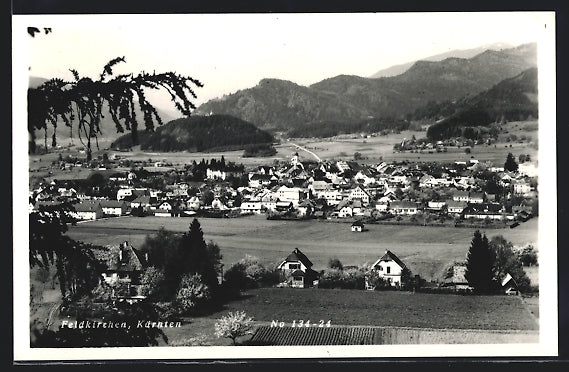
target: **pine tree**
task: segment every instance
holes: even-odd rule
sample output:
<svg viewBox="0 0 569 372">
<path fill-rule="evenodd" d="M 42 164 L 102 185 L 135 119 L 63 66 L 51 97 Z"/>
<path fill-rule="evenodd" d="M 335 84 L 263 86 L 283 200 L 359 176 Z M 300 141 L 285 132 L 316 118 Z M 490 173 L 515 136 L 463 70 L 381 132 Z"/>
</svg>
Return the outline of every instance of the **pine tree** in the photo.
<svg viewBox="0 0 569 372">
<path fill-rule="evenodd" d="M 516 172 L 518 169 L 518 164 L 515 159 L 512 153 L 508 153 L 506 161 L 504 165 L 504 169 L 508 171 Z"/>
<path fill-rule="evenodd" d="M 488 240 L 484 233 L 483 237 L 479 230 L 475 230 L 473 238 L 467 256 L 465 276 L 470 286 L 472 286 L 476 292 L 482 293 L 490 291 L 494 286 L 493 263 L 493 259 Z"/>
<path fill-rule="evenodd" d="M 217 263 L 210 253 L 204 239 L 202 230 L 199 221 L 194 218 L 191 224 L 188 232 L 184 234 L 180 242 L 179 251 L 180 255 L 179 257 L 181 265 L 181 275 L 190 274 L 200 274 L 205 284 L 212 288 L 217 285 L 217 273 L 215 268 Z"/>
</svg>

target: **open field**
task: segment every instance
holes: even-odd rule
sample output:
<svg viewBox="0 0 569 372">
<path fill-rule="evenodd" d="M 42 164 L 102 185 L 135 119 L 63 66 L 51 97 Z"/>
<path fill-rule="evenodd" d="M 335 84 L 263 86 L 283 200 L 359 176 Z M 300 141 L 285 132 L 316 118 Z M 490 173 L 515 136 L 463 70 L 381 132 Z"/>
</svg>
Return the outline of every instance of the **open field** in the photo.
<svg viewBox="0 0 569 372">
<path fill-rule="evenodd" d="M 429 344 L 538 342 L 538 323 L 529 313 L 519 297 L 509 296 L 470 296 L 414 293 L 394 291 L 375 291 L 324 289 L 262 288 L 248 291 L 239 299 L 229 302 L 222 311 L 203 317 L 186 318 L 181 328 L 165 329 L 170 344 L 175 344 L 184 339 L 196 338 L 208 345 L 229 345 L 230 341 L 226 339 L 216 339 L 213 335 L 215 320 L 230 311 L 244 311 L 255 319 L 255 326 L 269 326 L 273 320 L 284 322 L 284 327 L 291 329 L 293 320 L 298 326 L 299 320 L 310 321 L 311 329 L 322 322 L 324 327 L 329 320 L 331 328 L 342 327 L 374 328 L 374 344 L 407 344 L 414 343 Z M 239 342 L 247 341 L 251 336 L 240 337 Z"/>
<path fill-rule="evenodd" d="M 262 215 L 228 219 L 204 218 L 199 219 L 206 241 L 214 240 L 220 247 L 225 267 L 237 261 L 247 254 L 255 256 L 267 263 L 281 262 L 296 246 L 314 262 L 314 270 L 325 269 L 330 258 L 336 257 L 345 265 L 361 265 L 367 262 L 372 263 L 389 249 L 399 256 L 413 272 L 428 280 L 437 279 L 448 263 L 464 260 L 475 229 L 467 228 L 378 225 L 366 225 L 368 230 L 363 233 L 351 233 L 349 222 L 344 223 L 312 220 L 306 221 L 282 221 L 268 220 Z M 191 218 L 161 217 L 123 217 L 104 220 L 84 222 L 69 228 L 68 235 L 74 239 L 100 245 L 117 245 L 125 239 L 136 247 L 141 245 L 147 235 L 154 234 L 162 226 L 168 230 L 179 232 L 187 231 L 191 222 Z M 516 246 L 532 242 L 537 249 L 537 232 L 538 220 L 534 218 L 514 229 L 491 229 L 486 232 L 489 238 L 495 235 L 502 235 Z"/>
<path fill-rule="evenodd" d="M 394 154 L 393 145 L 405 139 L 426 137 L 426 131 L 404 131 L 383 136 L 364 138 L 358 134 L 342 135 L 329 138 L 298 138 L 284 139 L 281 144 L 275 146 L 277 154 L 271 157 L 257 158 L 243 158 L 243 151 L 186 152 L 155 153 L 141 151 L 138 145 L 130 152 L 118 152 L 109 150 L 110 141 L 102 140 L 100 144 L 100 151 L 93 149 L 93 158 L 106 152 L 110 155 L 114 153 L 122 157 L 132 160 L 141 160 L 166 161 L 178 166 L 190 163 L 194 160 L 198 162 L 203 159 L 219 158 L 223 155 L 227 161 L 231 161 L 251 167 L 273 164 L 275 160 L 288 161 L 293 153 L 298 151 L 300 156 L 301 160 L 316 160 L 311 154 L 297 149 L 294 145 L 300 145 L 315 153 L 323 160 L 352 160 L 355 152 L 361 153 L 364 158 L 361 162 L 370 163 L 376 163 L 380 161 L 434 161 L 443 162 L 466 161 L 473 159 L 481 161 L 491 161 L 500 166 L 505 160 L 508 152 L 512 152 L 516 157 L 521 154 L 530 154 L 533 161 L 537 161 L 538 151 L 527 142 L 522 143 L 514 142 L 505 142 L 505 137 L 514 134 L 519 138 L 524 135 L 535 142 L 538 138 L 538 131 L 533 129 L 538 124 L 534 121 L 508 123 L 503 125 L 504 132 L 500 134 L 500 142 L 495 145 L 478 145 L 473 147 L 470 154 L 466 154 L 463 148 L 457 148 L 449 147 L 446 153 L 439 153 L 425 150 L 421 153 L 402 152 Z M 41 166 L 49 164 L 58 157 L 58 153 L 51 153 L 44 155 L 30 155 L 30 169 L 36 169 Z M 72 155 L 81 158 L 86 156 L 78 153 L 78 146 L 68 151 L 62 149 L 62 156 Z M 67 142 L 60 142 L 65 146 Z"/>
<path fill-rule="evenodd" d="M 278 320 L 290 325 L 293 320 L 309 320 L 313 323 L 323 320 L 325 324 L 329 319 L 332 325 L 409 327 L 444 329 L 526 330 L 538 330 L 538 325 L 526 310 L 517 296 L 483 296 L 416 293 L 400 291 L 374 291 L 339 289 L 324 289 L 316 288 L 300 290 L 291 288 L 263 288 L 247 291 L 243 299 L 232 301 L 226 305 L 226 310 L 222 312 L 243 310 L 258 321 L 267 321 Z"/>
</svg>

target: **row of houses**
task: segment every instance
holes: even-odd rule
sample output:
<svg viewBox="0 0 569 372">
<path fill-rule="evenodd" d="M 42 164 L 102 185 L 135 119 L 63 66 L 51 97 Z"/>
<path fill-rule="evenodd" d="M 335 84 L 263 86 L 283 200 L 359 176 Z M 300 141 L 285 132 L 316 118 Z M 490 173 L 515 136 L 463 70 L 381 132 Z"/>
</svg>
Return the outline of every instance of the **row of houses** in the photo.
<svg viewBox="0 0 569 372">
<path fill-rule="evenodd" d="M 101 273 L 101 281 L 113 285 L 119 283 L 125 284 L 126 288 L 124 292 L 120 297 L 131 300 L 144 299 L 140 278 L 144 269 L 149 266 L 148 254 L 141 251 L 132 246 L 127 240 L 117 246 L 109 246 L 102 249 L 94 249 L 94 255 L 103 265 L 104 269 Z M 295 248 L 277 267 L 283 274 L 285 281 L 279 285 L 295 288 L 306 288 L 313 287 L 318 285 L 319 272 L 315 271 L 311 261 L 299 248 Z M 384 255 L 378 258 L 370 267 L 377 275 L 391 286 L 400 288 L 402 284 L 401 279 L 405 264 L 392 252 L 387 250 Z M 366 289 L 375 289 L 370 285 L 366 285 Z"/>
</svg>

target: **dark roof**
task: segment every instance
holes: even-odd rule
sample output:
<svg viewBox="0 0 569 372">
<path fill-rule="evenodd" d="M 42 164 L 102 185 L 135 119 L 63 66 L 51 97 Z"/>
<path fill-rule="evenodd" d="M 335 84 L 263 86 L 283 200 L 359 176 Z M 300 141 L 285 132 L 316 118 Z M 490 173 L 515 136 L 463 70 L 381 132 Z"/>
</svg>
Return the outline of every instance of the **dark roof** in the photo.
<svg viewBox="0 0 569 372">
<path fill-rule="evenodd" d="M 121 208 L 125 206 L 126 205 L 123 201 L 111 200 L 100 200 L 100 203 L 101 207 L 106 208 Z"/>
<path fill-rule="evenodd" d="M 251 339 L 251 345 L 351 345 L 373 345 L 376 329 L 368 327 L 280 327 L 260 326 Z"/>
<path fill-rule="evenodd" d="M 144 260 L 141 260 L 139 256 L 139 252 L 126 242 L 116 246 L 110 247 L 107 249 L 97 250 L 94 252 L 97 259 L 106 265 L 108 271 L 128 272 L 139 271 L 143 269 L 143 264 Z M 120 253 L 122 249 L 122 258 L 121 260 Z"/>
<path fill-rule="evenodd" d="M 291 254 L 290 254 L 286 257 L 285 261 L 299 261 L 303 264 L 308 268 L 309 268 L 314 264 L 297 248 L 295 248 Z"/>
<path fill-rule="evenodd" d="M 400 267 L 404 268 L 405 266 L 405 264 L 392 252 L 388 250 L 387 250 L 385 254 L 381 257 L 379 261 L 393 261 L 397 263 Z"/>
<path fill-rule="evenodd" d="M 94 212 L 98 210 L 98 208 L 101 208 L 100 205 L 99 201 L 84 201 L 84 202 L 76 204 L 74 204 L 74 207 L 77 212 Z"/>
<path fill-rule="evenodd" d="M 352 226 L 362 226 L 363 228 L 364 224 L 362 221 L 358 220 L 359 221 L 354 221 L 352 224 Z"/>
</svg>

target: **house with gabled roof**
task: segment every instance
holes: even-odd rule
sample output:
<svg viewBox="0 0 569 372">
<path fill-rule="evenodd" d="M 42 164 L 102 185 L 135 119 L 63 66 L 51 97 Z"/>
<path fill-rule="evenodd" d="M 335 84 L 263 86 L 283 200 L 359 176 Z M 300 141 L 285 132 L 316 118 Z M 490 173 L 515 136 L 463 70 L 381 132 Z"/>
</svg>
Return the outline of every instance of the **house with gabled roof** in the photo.
<svg viewBox="0 0 569 372">
<path fill-rule="evenodd" d="M 389 208 L 392 212 L 393 214 L 400 215 L 413 215 L 418 213 L 418 208 L 417 203 L 411 201 L 405 200 L 403 201 L 395 201 L 391 203 L 390 204 Z"/>
<path fill-rule="evenodd" d="M 296 247 L 283 261 L 282 263 L 277 266 L 277 269 L 281 271 L 286 279 L 286 283 L 291 287 L 296 288 L 305 288 L 312 287 L 319 276 L 317 272 L 311 268 L 314 264 Z"/>
<path fill-rule="evenodd" d="M 104 214 L 108 216 L 121 216 L 127 214 L 127 203 L 123 201 L 113 200 L 100 200 L 100 204 Z"/>
<path fill-rule="evenodd" d="M 104 213 L 99 200 L 94 200 L 92 201 L 84 201 L 80 203 L 72 205 L 75 210 L 74 217 L 80 220 L 95 220 L 103 217 Z"/>
<path fill-rule="evenodd" d="M 121 284 L 125 285 L 123 289 L 120 293 L 113 293 L 113 297 L 126 299 L 128 300 L 145 298 L 141 294 L 140 277 L 144 268 L 148 266 L 148 256 L 137 250 L 126 241 L 116 246 L 112 246 L 101 249 L 94 249 L 93 252 L 96 259 L 103 265 L 103 270 L 101 273 L 102 281 L 110 285 Z"/>
<path fill-rule="evenodd" d="M 365 189 L 361 186 L 359 185 L 357 186 L 351 190 L 348 196 L 348 200 L 352 201 L 353 200 L 359 200 L 364 204 L 369 204 L 371 198 L 368 192 L 364 190 Z"/>
<path fill-rule="evenodd" d="M 392 286 L 397 287 L 401 287 L 401 279 L 403 271 L 406 266 L 392 251 L 386 250 L 385 254 L 380 258 L 372 264 L 371 268 L 377 272 L 379 277 L 385 280 Z"/>
</svg>

